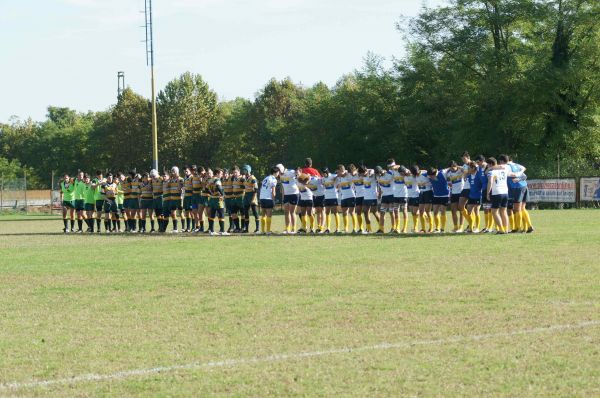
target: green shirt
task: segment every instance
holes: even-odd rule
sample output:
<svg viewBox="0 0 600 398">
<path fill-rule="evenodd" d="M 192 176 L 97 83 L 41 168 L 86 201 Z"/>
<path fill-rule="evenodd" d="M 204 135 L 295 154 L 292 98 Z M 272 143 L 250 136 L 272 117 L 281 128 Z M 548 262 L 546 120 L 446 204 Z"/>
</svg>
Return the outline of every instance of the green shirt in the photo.
<svg viewBox="0 0 600 398">
<path fill-rule="evenodd" d="M 122 205 L 124 202 L 124 194 L 122 190 L 121 183 L 117 184 L 118 189 L 116 199 L 116 204 L 118 205 Z"/>
<path fill-rule="evenodd" d="M 69 202 L 74 200 L 74 196 L 75 186 L 73 183 L 66 185 L 64 181 L 60 183 L 61 189 L 61 190 L 63 194 L 63 201 L 65 201 Z"/>
<path fill-rule="evenodd" d="M 96 188 L 92 190 L 96 191 L 95 192 L 95 199 L 96 201 L 100 201 L 104 199 L 103 192 L 102 194 L 102 189 L 101 184 L 106 180 L 100 180 L 97 178 L 95 178 L 92 182 L 93 184 L 97 184 Z"/>
<path fill-rule="evenodd" d="M 95 200 L 96 194 L 95 189 L 92 188 L 91 185 L 84 184 L 85 186 L 84 196 L 84 200 L 86 204 L 95 204 L 96 198 Z"/>
<path fill-rule="evenodd" d="M 75 186 L 75 191 L 74 196 L 75 200 L 84 200 L 85 198 L 85 194 L 87 185 L 86 185 L 84 181 L 76 179 L 74 184 Z"/>
</svg>

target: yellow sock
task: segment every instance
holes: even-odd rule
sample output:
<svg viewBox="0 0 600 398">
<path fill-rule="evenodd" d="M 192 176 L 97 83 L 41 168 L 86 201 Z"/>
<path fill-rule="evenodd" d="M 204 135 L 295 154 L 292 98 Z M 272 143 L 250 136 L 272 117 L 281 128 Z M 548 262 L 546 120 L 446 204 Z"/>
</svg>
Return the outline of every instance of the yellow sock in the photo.
<svg viewBox="0 0 600 398">
<path fill-rule="evenodd" d="M 331 214 L 327 214 L 325 217 L 325 229 L 328 230 L 330 229 L 331 221 Z"/>
<path fill-rule="evenodd" d="M 340 217 L 339 213 L 335 213 L 335 221 L 336 231 L 339 231 L 340 229 Z"/>
<path fill-rule="evenodd" d="M 528 211 L 524 208 L 522 211 L 524 227 L 522 227 L 526 230 L 533 227 L 532 226 L 530 215 Z"/>
<path fill-rule="evenodd" d="M 478 211 L 473 215 L 475 216 L 474 225 L 475 229 L 479 230 L 481 221 L 481 216 L 479 211 Z"/>
<path fill-rule="evenodd" d="M 358 220 L 357 214 L 355 213 L 353 213 L 352 216 L 352 226 L 354 231 L 358 231 L 360 230 L 360 226 Z"/>
<path fill-rule="evenodd" d="M 349 218 L 348 214 L 344 214 L 343 217 L 343 221 L 344 231 L 347 232 L 348 232 L 349 224 Z"/>
<path fill-rule="evenodd" d="M 424 230 L 426 229 L 426 215 L 424 214 L 420 214 L 419 216 L 419 220 L 421 225 L 421 229 Z"/>
<path fill-rule="evenodd" d="M 404 217 L 403 220 L 403 226 L 402 231 L 403 233 L 407 233 L 408 227 L 408 217 Z"/>
<path fill-rule="evenodd" d="M 315 217 L 314 215 L 310 215 L 309 220 L 310 218 L 310 226 L 311 230 L 314 230 L 315 228 Z"/>
<path fill-rule="evenodd" d="M 447 216 L 446 211 L 443 211 L 441 214 L 441 230 L 445 232 L 447 220 Z"/>
<path fill-rule="evenodd" d="M 306 230 L 307 225 L 306 225 L 307 223 L 306 216 L 301 216 L 301 221 L 302 229 Z"/>
<path fill-rule="evenodd" d="M 271 225 L 272 217 L 268 217 L 267 215 L 266 220 L 266 230 L 267 232 L 271 232 Z"/>
<path fill-rule="evenodd" d="M 413 227 L 414 231 L 418 231 L 419 225 L 419 215 L 412 214 L 413 223 Z"/>
<path fill-rule="evenodd" d="M 434 220 L 433 211 L 432 213 L 431 211 L 427 213 L 427 216 L 429 228 L 428 232 L 433 232 L 434 226 L 435 221 Z"/>
<path fill-rule="evenodd" d="M 514 213 L 512 213 L 508 215 L 509 223 L 509 227 L 511 231 L 515 229 L 515 224 Z"/>
<path fill-rule="evenodd" d="M 473 224 L 471 220 L 471 216 L 469 212 L 465 209 L 462 210 L 462 213 L 465 221 L 467 221 L 469 228 L 472 228 L 472 224 Z"/>
<path fill-rule="evenodd" d="M 261 232 L 266 232 L 266 216 L 264 216 L 260 218 L 261 226 Z"/>
<path fill-rule="evenodd" d="M 438 230 L 441 229 L 441 213 L 440 215 L 439 213 L 435 215 L 434 222 L 434 229 Z"/>
<path fill-rule="evenodd" d="M 514 229 L 518 231 L 521 230 L 521 226 L 522 216 L 521 211 L 515 211 L 513 212 L 514 220 Z"/>
<path fill-rule="evenodd" d="M 372 224 L 370 222 L 366 222 L 366 221 L 365 219 L 366 225 L 366 230 L 369 232 L 373 232 L 372 229 Z"/>
<path fill-rule="evenodd" d="M 362 231 L 364 226 L 362 214 L 355 214 L 355 216 L 357 220 L 357 227 L 358 225 L 357 231 Z"/>
</svg>

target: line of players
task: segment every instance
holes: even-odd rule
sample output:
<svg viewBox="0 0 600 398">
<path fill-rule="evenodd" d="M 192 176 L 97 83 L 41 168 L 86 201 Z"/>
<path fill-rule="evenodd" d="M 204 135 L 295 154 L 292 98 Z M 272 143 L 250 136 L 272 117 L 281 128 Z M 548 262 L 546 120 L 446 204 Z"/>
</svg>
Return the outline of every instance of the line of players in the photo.
<svg viewBox="0 0 600 398">
<path fill-rule="evenodd" d="M 333 173 L 325 167 L 321 173 L 312 167 L 312 160 L 308 157 L 303 168 L 288 170 L 280 164 L 272 168 L 271 174 L 262 181 L 259 196 L 257 180 L 252 174 L 250 166 L 233 167 L 230 172 L 220 169 L 212 170 L 194 166 L 186 167 L 182 178 L 177 167 L 161 176 L 154 170 L 142 175 L 132 172 L 127 176 L 122 173 L 104 176 L 98 171 L 94 179 L 82 172 L 73 180 L 66 174 L 61 182 L 64 231 L 82 232 L 83 223 L 87 223 L 87 232 L 99 232 L 103 213 L 105 232 L 121 232 L 121 220 L 126 232 L 146 232 L 147 216 L 151 224 L 150 232 L 166 232 L 170 218 L 173 223 L 173 232 L 177 232 L 180 219 L 183 232 L 203 232 L 215 234 L 215 223 L 219 224 L 219 234 L 249 233 L 251 212 L 254 217 L 256 233 L 271 234 L 271 221 L 278 185 L 282 187 L 286 234 L 305 233 L 349 233 L 349 220 L 352 220 L 352 233 L 385 233 L 385 213 L 389 213 L 390 225 L 389 233 L 408 233 L 409 212 L 413 219 L 412 232 L 440 233 L 445 231 L 447 208 L 450 204 L 454 232 L 479 232 L 481 207 L 485 216 L 484 232 L 506 233 L 510 231 L 532 232 L 533 228 L 525 205 L 528 197 L 525 168 L 511 161 L 506 155 L 486 160 L 481 154 L 473 162 L 465 152 L 462 167 L 454 161 L 445 169 L 422 170 L 416 165 L 408 169 L 389 159 L 386 169 L 339 165 Z M 224 231 L 225 212 L 229 215 L 229 231 Z M 295 222 L 299 216 L 302 226 L 297 231 Z M 258 215 L 258 195 L 262 214 Z M 208 229 L 204 224 L 205 213 L 208 219 Z M 78 229 L 74 229 L 76 214 Z M 375 220 L 375 228 L 371 222 L 371 215 Z M 465 219 L 468 227 L 463 229 Z"/>
<path fill-rule="evenodd" d="M 501 234 L 512 232 L 533 232 L 530 216 L 526 208 L 528 196 L 525 168 L 511 161 L 507 155 L 486 159 L 481 154 L 472 161 L 466 151 L 462 156 L 463 166 L 451 161 L 449 168 L 421 170 L 417 165 L 408 168 L 395 164 L 393 159 L 388 159 L 386 169 L 338 165 L 334 173 L 326 168 L 320 173 L 312 168 L 312 161 L 308 158 L 304 168 L 288 169 L 279 163 L 261 183 L 260 206 L 263 211 L 261 232 L 269 234 L 272 210 L 275 203 L 276 187 L 279 181 L 283 189 L 283 204 L 285 216 L 285 234 L 304 233 L 348 233 L 350 220 L 352 221 L 352 233 L 384 233 L 386 213 L 390 215 L 390 234 L 408 233 L 409 213 L 412 217 L 412 233 L 445 233 L 447 208 L 450 204 L 453 223 L 453 232 L 480 232 L 480 210 L 484 210 L 485 226 L 481 232 L 494 232 Z M 296 230 L 297 213 L 301 223 L 300 229 Z M 466 219 L 467 227 L 462 229 Z M 332 226 L 333 219 L 335 223 L 335 230 Z"/>
<path fill-rule="evenodd" d="M 83 222 L 88 226 L 86 232 L 100 232 L 103 220 L 105 232 L 166 232 L 171 218 L 173 225 L 173 232 L 179 232 L 179 221 L 183 232 L 198 232 L 215 233 L 215 223 L 219 223 L 219 233 L 225 235 L 231 232 L 248 233 L 250 229 L 250 213 L 255 217 L 255 232 L 259 232 L 258 187 L 256 178 L 252 175 L 250 166 L 245 166 L 240 170 L 237 166 L 232 168 L 231 172 L 222 169 L 206 170 L 202 167 L 191 166 L 185 168 L 184 175 L 180 176 L 178 166 L 160 176 L 156 170 L 141 175 L 133 171 L 126 175 L 121 172 L 104 176 L 101 171 L 97 171 L 94 178 L 80 171 L 75 179 L 65 174 L 60 182 L 64 232 L 83 233 Z M 229 232 L 224 229 L 226 207 L 230 217 Z M 150 230 L 147 230 L 147 218 L 150 218 Z M 205 226 L 205 214 L 209 225 Z"/>
</svg>

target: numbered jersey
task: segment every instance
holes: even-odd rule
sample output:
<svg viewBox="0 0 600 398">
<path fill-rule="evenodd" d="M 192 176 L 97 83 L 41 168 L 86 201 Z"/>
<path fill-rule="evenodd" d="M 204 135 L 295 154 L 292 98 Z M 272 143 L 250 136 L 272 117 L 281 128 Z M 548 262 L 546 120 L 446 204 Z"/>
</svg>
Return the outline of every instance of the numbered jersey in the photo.
<svg viewBox="0 0 600 398">
<path fill-rule="evenodd" d="M 330 174 L 326 177 L 323 177 L 322 182 L 322 184 L 324 188 L 324 193 L 325 199 L 336 199 L 337 201 L 338 195 L 336 185 L 337 174 Z"/>
<path fill-rule="evenodd" d="M 263 200 L 273 200 L 272 192 L 273 188 L 277 186 L 277 179 L 272 175 L 270 175 L 263 179 L 260 190 L 260 199 Z"/>
<path fill-rule="evenodd" d="M 491 190 L 492 195 L 499 195 L 508 194 L 507 175 L 506 169 L 495 169 L 488 172 L 488 177 L 491 177 Z"/>
</svg>

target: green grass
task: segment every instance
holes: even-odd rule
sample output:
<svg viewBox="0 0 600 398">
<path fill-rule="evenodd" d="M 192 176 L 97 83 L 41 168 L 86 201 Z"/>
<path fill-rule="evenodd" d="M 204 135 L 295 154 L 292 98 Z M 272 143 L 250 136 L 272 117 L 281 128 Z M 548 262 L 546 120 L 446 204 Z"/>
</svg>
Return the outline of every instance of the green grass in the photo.
<svg viewBox="0 0 600 398">
<path fill-rule="evenodd" d="M 62 221 L 44 219 L 28 222 L 0 217 L 0 384 L 58 379 L 92 373 L 101 374 L 165 366 L 389 343 L 407 343 L 441 339 L 439 344 L 417 344 L 385 350 L 368 350 L 278 361 L 184 370 L 118 379 L 16 389 L 0 389 L 0 396 L 14 394 L 21 396 L 227 396 L 452 396 L 587 397 L 600 395 L 600 326 L 471 340 L 446 341 L 454 337 L 499 333 L 600 320 L 600 214 L 596 211 L 532 211 L 536 232 L 529 235 L 404 237 L 235 237 L 219 238 L 173 236 L 61 235 Z"/>
</svg>

